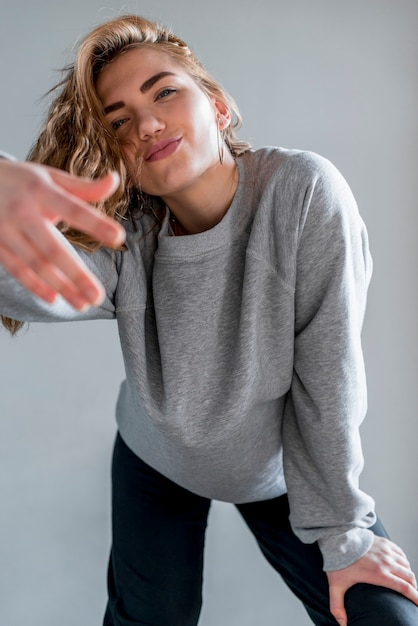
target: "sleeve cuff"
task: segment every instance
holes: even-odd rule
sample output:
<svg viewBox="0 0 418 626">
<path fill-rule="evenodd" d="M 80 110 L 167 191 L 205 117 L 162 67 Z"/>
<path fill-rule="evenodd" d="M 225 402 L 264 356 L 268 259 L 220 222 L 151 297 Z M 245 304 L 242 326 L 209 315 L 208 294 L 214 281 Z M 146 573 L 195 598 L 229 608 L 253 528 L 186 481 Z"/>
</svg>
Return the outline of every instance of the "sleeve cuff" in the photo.
<svg viewBox="0 0 418 626">
<path fill-rule="evenodd" d="M 324 565 L 323 569 L 326 571 L 332 571 L 342 569 L 353 564 L 367 553 L 373 542 L 374 532 L 368 529 L 355 528 L 344 533 L 323 538 L 318 540 L 318 543 L 324 559 Z"/>
</svg>

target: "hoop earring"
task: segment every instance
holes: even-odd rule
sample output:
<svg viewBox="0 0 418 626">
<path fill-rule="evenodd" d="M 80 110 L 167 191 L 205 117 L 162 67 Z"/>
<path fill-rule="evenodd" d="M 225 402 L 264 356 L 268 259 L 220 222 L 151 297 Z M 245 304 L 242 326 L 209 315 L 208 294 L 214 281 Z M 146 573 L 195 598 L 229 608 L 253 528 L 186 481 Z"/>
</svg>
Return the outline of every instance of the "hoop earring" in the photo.
<svg viewBox="0 0 418 626">
<path fill-rule="evenodd" d="M 220 127 L 221 122 L 221 118 L 217 116 L 217 139 L 218 153 L 219 159 L 221 166 L 224 162 L 225 150 L 225 145 L 224 140 L 222 135 L 222 131 Z"/>
</svg>

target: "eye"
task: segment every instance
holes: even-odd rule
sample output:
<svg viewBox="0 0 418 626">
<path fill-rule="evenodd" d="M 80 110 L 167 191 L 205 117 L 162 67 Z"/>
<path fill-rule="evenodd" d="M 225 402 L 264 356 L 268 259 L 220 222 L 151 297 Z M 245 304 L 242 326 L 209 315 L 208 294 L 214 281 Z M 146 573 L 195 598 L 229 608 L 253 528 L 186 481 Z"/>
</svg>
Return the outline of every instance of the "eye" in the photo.
<svg viewBox="0 0 418 626">
<path fill-rule="evenodd" d="M 156 100 L 164 98 L 168 96 L 177 91 L 175 88 L 165 88 L 161 91 L 160 91 L 156 97 Z"/>
<path fill-rule="evenodd" d="M 122 118 L 120 119 L 114 120 L 111 124 L 112 129 L 116 131 L 126 122 L 126 118 Z"/>
</svg>

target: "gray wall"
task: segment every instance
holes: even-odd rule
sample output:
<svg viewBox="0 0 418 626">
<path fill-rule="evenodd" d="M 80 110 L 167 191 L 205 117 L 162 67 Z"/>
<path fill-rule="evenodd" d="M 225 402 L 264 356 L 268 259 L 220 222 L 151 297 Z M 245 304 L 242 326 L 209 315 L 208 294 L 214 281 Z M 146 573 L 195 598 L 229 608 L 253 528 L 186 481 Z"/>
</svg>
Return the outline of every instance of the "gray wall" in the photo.
<svg viewBox="0 0 418 626">
<path fill-rule="evenodd" d="M 394 540 L 404 547 L 418 570 L 416 474 L 417 406 L 417 170 L 417 4 L 416 0 L 293 0 L 129 1 L 122 3 L 100 0 L 36 0 L 2 0 L 0 19 L 0 146 L 23 159 L 35 135 L 45 108 L 40 96 L 59 78 L 56 70 L 70 59 L 73 43 L 93 26 L 122 12 L 138 12 L 169 24 L 195 48 L 208 68 L 226 85 L 241 106 L 245 124 L 241 134 L 258 146 L 269 144 L 312 149 L 330 158 L 343 172 L 353 188 L 369 230 L 375 266 L 364 333 L 364 344 L 369 386 L 369 415 L 362 430 L 366 462 L 362 485 L 377 498 L 379 512 Z M 0 623 L 15 626 L 41 623 L 45 626 L 99 625 L 105 598 L 105 572 L 109 540 L 109 467 L 114 428 L 113 413 L 118 386 L 123 374 L 116 328 L 111 322 L 43 326 L 35 325 L 15 340 L 0 332 Z M 232 507 L 218 503 L 213 508 L 208 539 L 202 626 L 309 624 L 305 614 L 258 554 L 253 541 Z"/>
</svg>

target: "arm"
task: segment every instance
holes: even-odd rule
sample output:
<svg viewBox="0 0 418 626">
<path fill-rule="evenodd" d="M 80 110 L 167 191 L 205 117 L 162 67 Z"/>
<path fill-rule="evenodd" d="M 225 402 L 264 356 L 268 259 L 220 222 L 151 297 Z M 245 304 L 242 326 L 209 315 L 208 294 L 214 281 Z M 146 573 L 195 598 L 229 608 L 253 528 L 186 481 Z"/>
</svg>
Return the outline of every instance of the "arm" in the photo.
<svg viewBox="0 0 418 626">
<path fill-rule="evenodd" d="M 314 172 L 306 190 L 300 225 L 295 298 L 295 342 L 294 373 L 284 421 L 284 459 L 291 511 L 291 521 L 294 531 L 306 543 L 317 541 L 324 557 L 324 567 L 330 579 L 332 611 L 341 618 L 341 601 L 334 594 L 335 589 L 347 588 L 356 582 L 364 582 L 364 573 L 353 564 L 360 563 L 360 567 L 371 558 L 376 558 L 382 568 L 388 541 L 381 539 L 376 541 L 369 527 L 375 522 L 374 501 L 359 489 L 359 478 L 363 465 L 359 428 L 366 412 L 366 386 L 361 344 L 361 332 L 371 265 L 366 232 L 350 190 L 341 176 L 330 163 L 324 162 Z M 393 587 L 393 582 L 386 577 L 377 577 L 381 584 Z"/>
<path fill-rule="evenodd" d="M 25 287 L 40 298 L 51 304 L 60 293 L 75 309 L 83 310 L 87 306 L 100 304 L 104 298 L 103 286 L 81 260 L 72 248 L 68 246 L 55 228 L 56 224 L 62 221 L 79 230 L 86 232 L 110 247 L 117 247 L 124 239 L 124 231 L 118 223 L 99 213 L 86 203 L 106 198 L 114 192 L 118 182 L 116 175 L 110 174 L 102 179 L 95 181 L 75 177 L 54 168 L 0 158 L 0 263 Z"/>
</svg>

